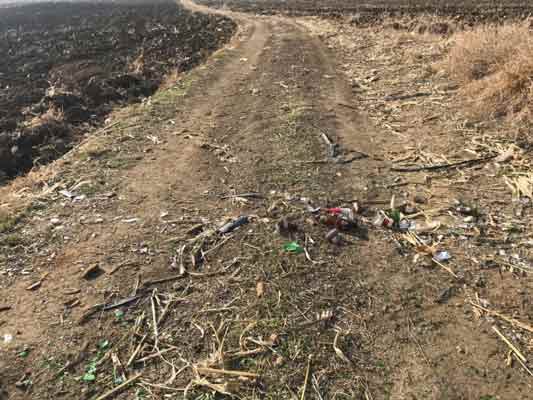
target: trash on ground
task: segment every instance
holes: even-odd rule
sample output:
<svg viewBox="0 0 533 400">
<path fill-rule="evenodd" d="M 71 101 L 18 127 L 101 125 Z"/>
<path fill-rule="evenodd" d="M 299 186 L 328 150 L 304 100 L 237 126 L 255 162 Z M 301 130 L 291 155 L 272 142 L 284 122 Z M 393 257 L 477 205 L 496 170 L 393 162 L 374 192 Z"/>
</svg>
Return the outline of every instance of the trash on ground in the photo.
<svg viewBox="0 0 533 400">
<path fill-rule="evenodd" d="M 67 190 L 61 190 L 58 192 L 69 199 L 72 199 L 77 196 L 73 193 Z"/>
<path fill-rule="evenodd" d="M 399 223 L 399 229 L 402 231 L 412 230 L 416 225 L 417 224 L 413 222 L 415 221 L 411 221 L 407 219 L 401 219 Z"/>
<path fill-rule="evenodd" d="M 330 208 L 324 209 L 325 215 L 321 215 L 320 221 L 324 224 L 335 228 L 339 230 L 349 230 L 354 228 L 357 226 L 357 222 L 354 211 L 350 208 L 334 207 L 336 208 Z"/>
<path fill-rule="evenodd" d="M 293 241 L 285 244 L 283 248 L 284 248 L 285 251 L 297 254 L 303 253 L 304 251 L 303 247 L 296 242 L 294 241 Z"/>
<path fill-rule="evenodd" d="M 230 232 L 241 226 L 246 224 L 250 222 L 248 216 L 241 216 L 229 222 L 219 228 L 218 232 L 222 234 L 225 234 Z"/>
<path fill-rule="evenodd" d="M 373 225 L 377 227 L 392 228 L 394 224 L 394 220 L 391 218 L 381 210 L 380 209 L 377 214 L 373 221 Z"/>
<path fill-rule="evenodd" d="M 447 251 L 437 251 L 434 255 L 434 259 L 440 262 L 444 262 L 449 260 L 452 258 L 449 252 Z"/>
<path fill-rule="evenodd" d="M 338 229 L 335 228 L 331 230 L 326 233 L 325 238 L 328 242 L 338 245 L 341 243 L 342 239 L 338 230 Z"/>
</svg>

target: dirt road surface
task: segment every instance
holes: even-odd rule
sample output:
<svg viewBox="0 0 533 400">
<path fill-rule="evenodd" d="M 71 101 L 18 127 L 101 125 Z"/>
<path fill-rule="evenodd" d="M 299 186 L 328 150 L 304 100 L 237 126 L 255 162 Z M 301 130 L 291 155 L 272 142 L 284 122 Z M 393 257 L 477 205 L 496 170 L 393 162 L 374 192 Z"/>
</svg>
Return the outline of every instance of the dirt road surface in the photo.
<svg viewBox="0 0 533 400">
<path fill-rule="evenodd" d="M 20 210 L 16 221 L 5 219 L 11 243 L 5 257 L 15 270 L 1 277 L 0 310 L 0 387 L 6 399 L 97 398 L 125 382 L 115 398 L 129 399 L 177 397 L 212 399 L 232 393 L 245 398 L 288 399 L 527 399 L 531 389 L 522 370 L 505 368 L 505 348 L 487 325 L 476 319 L 461 290 L 466 283 L 439 266 L 412 267 L 411 256 L 405 256 L 387 231 L 372 228 L 373 208 L 388 207 L 391 196 L 390 162 L 374 154 L 390 142 L 390 135 L 377 127 L 358 104 L 351 85 L 337 68 L 336 54 L 299 21 L 279 16 L 262 17 L 206 8 L 184 0 L 184 5 L 194 11 L 223 13 L 238 22 L 239 30 L 232 42 L 203 64 L 144 103 L 115 112 L 109 125 L 52 165 L 1 190 L 3 208 Z M 361 228 L 338 246 L 324 240 L 325 229 L 304 208 L 301 198 L 309 198 L 314 206 L 363 205 Z M 297 226 L 289 235 L 307 249 L 305 254 L 291 254 L 282 249 L 289 240 L 275 229 L 282 218 L 290 218 Z M 224 237 L 208 231 L 239 215 L 250 215 L 250 223 Z M 332 158 L 323 136 L 335 143 L 338 156 Z M 105 310 L 99 305 L 111 305 L 126 299 L 126 304 Z M 101 270 L 86 276 L 86 270 L 96 265 Z M 446 290 L 452 299 L 441 301 Z M 253 192 L 262 196 L 241 196 Z"/>
</svg>

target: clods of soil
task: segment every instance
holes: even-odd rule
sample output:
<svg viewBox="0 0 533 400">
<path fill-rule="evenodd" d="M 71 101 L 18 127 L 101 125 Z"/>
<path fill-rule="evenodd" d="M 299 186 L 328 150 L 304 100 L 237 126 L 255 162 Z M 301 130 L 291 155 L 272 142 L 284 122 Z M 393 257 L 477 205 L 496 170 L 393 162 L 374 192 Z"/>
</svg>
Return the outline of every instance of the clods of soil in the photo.
<svg viewBox="0 0 533 400">
<path fill-rule="evenodd" d="M 4 56 L 0 67 L 0 182 L 30 170 L 35 165 L 43 165 L 67 152 L 92 126 L 100 124 L 114 107 L 138 101 L 153 94 L 169 74 L 187 70 L 204 60 L 206 56 L 229 40 L 237 25 L 226 17 L 193 13 L 170 1 L 153 4 L 79 3 L 47 3 L 13 6 L 0 9 L 0 53 Z"/>
</svg>

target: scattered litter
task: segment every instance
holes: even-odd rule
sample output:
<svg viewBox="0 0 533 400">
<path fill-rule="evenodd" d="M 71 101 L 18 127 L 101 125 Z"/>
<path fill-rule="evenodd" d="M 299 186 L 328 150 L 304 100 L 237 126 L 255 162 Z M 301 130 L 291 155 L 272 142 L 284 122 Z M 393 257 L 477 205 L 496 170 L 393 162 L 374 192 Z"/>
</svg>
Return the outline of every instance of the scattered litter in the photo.
<svg viewBox="0 0 533 400">
<path fill-rule="evenodd" d="M 399 223 L 399 228 L 402 232 L 403 231 L 413 230 L 416 225 L 417 224 L 413 222 L 415 221 L 411 221 L 407 219 L 401 219 Z"/>
<path fill-rule="evenodd" d="M 439 251 L 434 254 L 434 259 L 439 262 L 445 262 L 451 259 L 452 258 L 449 252 L 447 251 Z"/>
<path fill-rule="evenodd" d="M 28 347 L 24 347 L 24 349 L 18 353 L 18 356 L 22 358 L 27 358 L 30 353 L 31 349 Z"/>
<path fill-rule="evenodd" d="M 325 215 L 321 216 L 320 220 L 323 224 L 334 227 L 339 230 L 344 230 L 346 231 L 355 228 L 357 224 L 354 211 L 350 208 L 344 208 L 337 207 L 333 208 L 328 208 L 323 210 Z"/>
<path fill-rule="evenodd" d="M 241 216 L 236 219 L 227 223 L 221 227 L 219 228 L 218 232 L 221 234 L 225 234 L 230 232 L 241 226 L 246 224 L 250 222 L 248 216 Z"/>
<path fill-rule="evenodd" d="M 70 199 L 72 199 L 77 196 L 73 193 L 67 190 L 60 190 L 59 193 L 66 197 Z"/>
<path fill-rule="evenodd" d="M 136 223 L 141 219 L 137 218 L 129 218 L 128 219 L 124 219 L 120 222 L 131 224 Z"/>
<path fill-rule="evenodd" d="M 377 227 L 392 228 L 394 224 L 394 220 L 391 218 L 381 210 L 380 209 L 377 214 L 373 221 L 373 225 Z"/>
<path fill-rule="evenodd" d="M 297 254 L 303 253 L 304 251 L 303 247 L 298 244 L 297 242 L 293 241 L 292 242 L 286 243 L 283 248 L 284 248 L 285 251 Z"/>
<path fill-rule="evenodd" d="M 340 244 L 342 240 L 339 231 L 335 228 L 331 230 L 326 233 L 325 238 L 328 242 L 338 245 Z"/>
<path fill-rule="evenodd" d="M 13 340 L 13 336 L 10 334 L 4 334 L 3 336 L 3 340 L 4 344 L 8 344 L 12 342 Z"/>
</svg>

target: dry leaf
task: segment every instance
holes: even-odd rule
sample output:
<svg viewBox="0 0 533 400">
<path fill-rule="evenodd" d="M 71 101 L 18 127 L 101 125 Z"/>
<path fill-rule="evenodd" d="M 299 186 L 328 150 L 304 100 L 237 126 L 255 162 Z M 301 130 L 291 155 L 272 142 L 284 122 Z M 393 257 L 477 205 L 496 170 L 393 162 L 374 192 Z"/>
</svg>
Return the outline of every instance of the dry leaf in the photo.
<svg viewBox="0 0 533 400">
<path fill-rule="evenodd" d="M 263 296 L 264 294 L 264 282 L 260 281 L 256 283 L 256 289 L 257 297 L 259 298 Z"/>
</svg>

